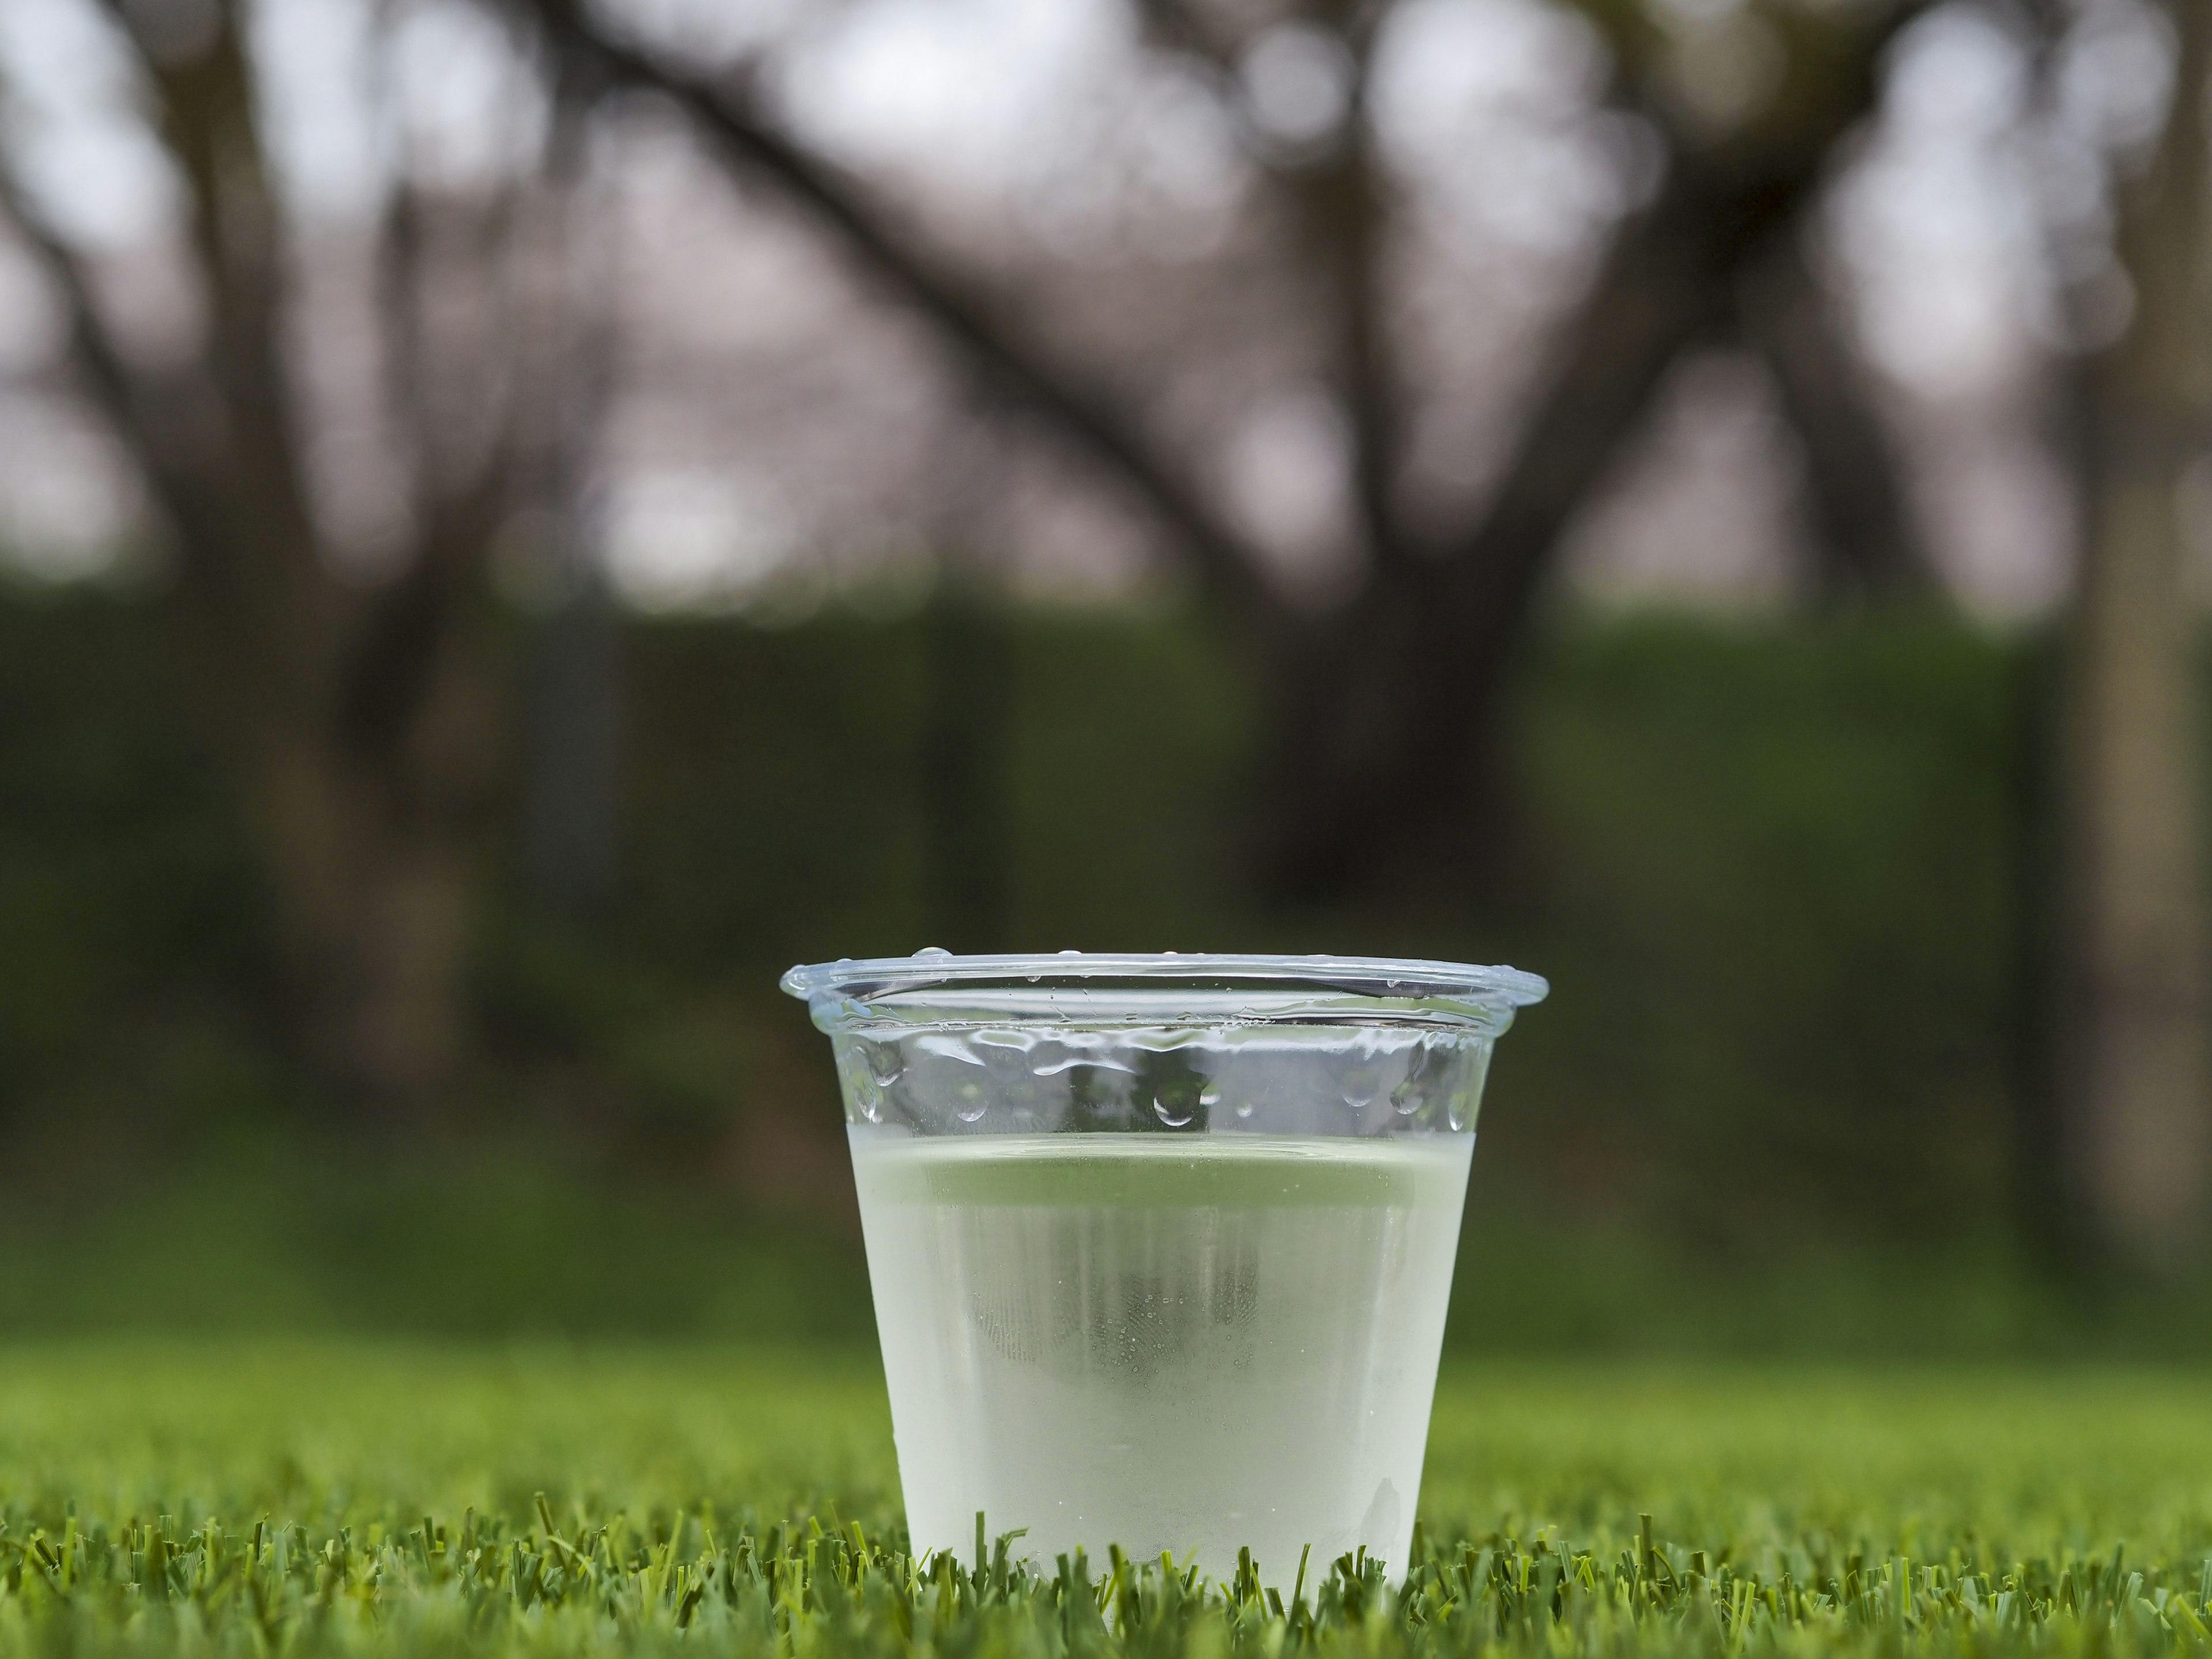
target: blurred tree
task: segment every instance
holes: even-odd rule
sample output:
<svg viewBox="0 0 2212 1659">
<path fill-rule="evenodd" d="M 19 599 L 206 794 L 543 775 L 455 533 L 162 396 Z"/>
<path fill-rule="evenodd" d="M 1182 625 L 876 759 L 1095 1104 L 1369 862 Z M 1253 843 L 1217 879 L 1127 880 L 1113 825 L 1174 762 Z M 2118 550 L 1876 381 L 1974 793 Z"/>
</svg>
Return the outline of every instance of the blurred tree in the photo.
<svg viewBox="0 0 2212 1659">
<path fill-rule="evenodd" d="M 592 549 L 592 449 L 603 429 L 616 386 L 615 239 L 604 184 L 588 175 L 582 101 L 572 82 L 558 91 L 544 165 L 555 246 L 548 261 L 563 291 L 549 322 L 548 356 L 557 367 L 558 392 L 540 419 L 523 424 L 517 493 L 532 508 L 524 521 L 536 558 L 527 693 L 523 848 L 531 894 L 542 910 L 584 923 L 600 914 L 614 887 L 618 750 L 618 620 L 606 575 Z"/>
<path fill-rule="evenodd" d="M 546 912 L 586 923 L 601 913 L 614 887 L 618 755 L 618 616 L 604 574 L 577 540 L 574 519 L 564 515 L 542 526 L 550 589 L 531 638 L 523 836 L 525 861 L 532 896 Z"/>
<path fill-rule="evenodd" d="M 2064 1060 L 2068 1161 L 2095 1245 L 2136 1266 L 2171 1267 L 2204 1238 L 2212 1182 L 2212 1069 L 2208 1069 L 2203 734 L 2198 723 L 2197 611 L 2186 587 L 2182 491 L 2184 471 L 2202 455 L 2212 410 L 2212 268 L 2205 104 L 2212 69 L 2212 9 L 2199 0 L 2172 0 L 2161 9 L 2176 43 L 2172 106 L 2154 154 L 2121 188 L 2118 252 L 2135 286 L 2133 321 L 2116 343 L 2082 366 L 2082 533 L 2063 766 L 2067 886 L 2059 997 L 2068 1031 Z"/>
<path fill-rule="evenodd" d="M 1614 56 L 1613 107 L 1656 147 L 1652 196 L 1622 223 L 1595 281 L 1565 325 L 1498 483 L 1476 518 L 1442 534 L 1418 521 L 1402 488 L 1411 388 L 1393 356 L 1390 246 L 1399 193 L 1366 110 L 1373 47 L 1389 6 L 1341 0 L 1256 21 L 1189 0 L 1140 0 L 1139 11 L 1158 46 L 1195 65 L 1231 115 L 1256 167 L 1289 207 L 1291 268 L 1311 275 L 1334 392 L 1349 428 L 1361 574 L 1348 597 L 1317 611 L 1291 601 L 1256 547 L 1133 408 L 1008 322 L 1006 306 L 902 233 L 866 191 L 757 112 L 746 73 L 705 72 L 638 45 L 570 0 L 527 0 L 560 50 L 595 73 L 671 97 L 738 168 L 771 179 L 817 214 L 878 276 L 962 349 L 1004 393 L 1040 413 L 1127 483 L 1154 511 L 1215 602 L 1254 640 L 1273 684 L 1275 779 L 1260 812 L 1265 883 L 1282 896 L 1315 896 L 1448 863 L 1480 880 L 1486 832 L 1502 821 L 1493 744 L 1504 672 L 1561 533 L 1645 419 L 1660 381 L 1684 353 L 1723 337 L 1739 339 L 1769 359 L 1803 444 L 1832 589 L 1881 594 L 1924 590 L 1929 574 L 1886 435 L 1803 250 L 1807 220 L 1841 142 L 1875 106 L 1881 51 L 1917 4 L 1816 9 L 1753 0 L 1737 20 L 1771 69 L 1723 112 L 1689 89 L 1695 46 L 1640 0 L 1589 0 Z M 1338 104 L 1295 135 L 1273 130 L 1243 72 L 1273 31 L 1292 26 L 1342 73 Z"/>
<path fill-rule="evenodd" d="M 930 940 L 960 952 L 1009 950 L 1013 899 L 1011 728 L 1016 702 L 1014 641 L 1002 598 L 966 558 L 954 557 L 939 571 L 926 613 L 926 694 L 921 750 L 923 918 Z"/>
<path fill-rule="evenodd" d="M 185 218 L 166 279 L 202 312 L 185 338 L 147 343 L 106 298 L 100 260 L 44 220 L 9 167 L 7 207 L 62 292 L 81 377 L 142 471 L 173 544 L 174 605 L 189 637 L 207 724 L 244 786 L 274 893 L 291 1012 L 304 1048 L 350 1097 L 387 1115 L 416 1109 L 451 1074 L 465 1045 L 464 976 L 472 910 L 476 843 L 502 757 L 500 647 L 485 577 L 495 537 L 509 511 L 529 414 L 548 402 L 519 343 L 531 298 L 514 280 L 543 228 L 522 175 L 477 196 L 430 188 L 403 164 L 352 277 L 375 296 L 370 339 L 389 435 L 411 483 L 400 543 L 368 570 L 335 543 L 317 510 L 295 332 L 314 319 L 304 259 L 275 187 L 243 8 L 219 0 L 142 0 L 109 9 L 184 196 Z"/>
<path fill-rule="evenodd" d="M 619 620 L 603 573 L 577 546 L 568 524 L 548 526 L 554 590 L 532 635 L 528 696 L 524 850 L 532 896 L 545 910 L 578 922 L 588 921 L 603 909 L 614 884 L 618 718 L 617 684 Z"/>
<path fill-rule="evenodd" d="M 922 919 L 929 939 L 944 948 L 968 953 L 1012 950 L 1014 882 L 1013 731 L 1019 690 L 1013 629 L 1002 586 L 986 550 L 990 535 L 986 505 L 1002 422 L 989 386 L 978 385 L 968 398 L 969 420 L 944 447 L 945 499 L 940 520 L 933 528 L 937 566 L 924 617 L 925 668 L 921 753 Z"/>
</svg>

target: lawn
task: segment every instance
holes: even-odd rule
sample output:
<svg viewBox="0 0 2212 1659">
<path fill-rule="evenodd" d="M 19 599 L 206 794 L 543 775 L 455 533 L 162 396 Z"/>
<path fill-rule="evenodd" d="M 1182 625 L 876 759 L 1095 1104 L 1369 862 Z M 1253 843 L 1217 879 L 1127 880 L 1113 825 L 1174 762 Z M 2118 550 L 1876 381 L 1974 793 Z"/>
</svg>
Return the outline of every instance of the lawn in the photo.
<svg viewBox="0 0 2212 1659">
<path fill-rule="evenodd" d="M 686 1645 L 810 1654 L 1052 1655 L 1072 1650 L 1274 1656 L 1300 1644 L 1358 1654 L 1496 1650 L 1557 1658 L 1628 1651 L 2094 1652 L 2212 1650 L 2212 1380 L 2188 1373 L 1488 1365 L 1450 1370 L 1441 1389 L 1423 1498 L 1424 1537 L 1411 1584 L 1394 1596 L 1374 1567 L 1312 1565 L 1300 1598 L 1271 1597 L 1234 1563 L 1199 1563 L 1228 1585 L 1107 1557 L 1045 1577 L 902 1557 L 888 1417 L 868 1355 L 706 1349 L 70 1344 L 0 1354 L 0 1651 L 568 1652 Z"/>
</svg>

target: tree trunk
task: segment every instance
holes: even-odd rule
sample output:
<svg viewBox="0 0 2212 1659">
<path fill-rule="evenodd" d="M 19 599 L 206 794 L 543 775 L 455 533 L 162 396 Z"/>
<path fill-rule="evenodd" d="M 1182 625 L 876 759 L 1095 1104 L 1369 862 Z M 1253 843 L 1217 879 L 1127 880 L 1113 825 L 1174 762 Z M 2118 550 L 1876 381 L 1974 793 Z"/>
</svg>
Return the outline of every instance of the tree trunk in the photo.
<svg viewBox="0 0 2212 1659">
<path fill-rule="evenodd" d="M 1011 864 L 1013 834 L 1009 769 L 1015 673 L 1012 636 L 1001 605 L 955 557 L 942 569 L 925 618 L 927 696 L 921 746 L 924 916 L 932 943 L 958 951 L 991 951 L 1008 948 L 1013 897 Z"/>
<path fill-rule="evenodd" d="M 2087 460 L 2088 498 L 2074 630 L 2067 761 L 2069 1155 L 2095 1235 L 2112 1255 L 2136 1267 L 2169 1268 L 2203 1240 L 2212 1171 L 2212 1071 L 2208 1070 L 2203 866 L 2204 843 L 2195 611 L 2186 589 L 2177 487 L 2212 411 L 2212 319 L 2207 316 L 2204 90 L 2212 49 L 2212 17 L 2192 0 L 2172 9 L 2181 45 L 2173 110 L 2155 171 L 2123 204 L 2121 247 L 2135 280 L 2139 304 L 2131 331 L 2088 375 L 2095 437 Z"/>
<path fill-rule="evenodd" d="M 2069 1196 L 2072 1185 L 2064 1150 L 2064 1092 L 2061 1085 L 2064 1005 L 2059 981 L 2062 948 L 2060 813 L 2062 641 L 2052 633 L 2040 632 L 2015 648 L 2008 677 L 2007 888 L 2010 914 L 2008 1053 L 2009 1077 L 2008 1170 L 2013 1221 L 2032 1263 L 2047 1275 L 2063 1274 L 2082 1255 L 2081 1213 Z"/>
<path fill-rule="evenodd" d="M 1724 324 L 1729 276 L 1742 250 L 1795 210 L 1803 190 L 1758 177 L 1735 188 L 1688 161 L 1676 167 L 1656 206 L 1626 230 L 1574 329 L 1560 369 L 1541 400 L 1498 493 L 1469 544 L 1443 556 L 1413 556 L 1377 564 L 1359 599 L 1293 642 L 1277 659 L 1275 790 L 1267 809 L 1261 869 L 1277 896 L 1303 900 L 1458 862 L 1478 885 L 1498 839 L 1486 813 L 1502 797 L 1493 765 L 1498 695 L 1550 550 L 1641 420 L 1660 380 L 1681 351 Z"/>
<path fill-rule="evenodd" d="M 619 244 L 608 234 L 609 203 L 585 169 L 588 86 L 579 82 L 572 58 L 555 65 L 555 107 L 533 262 L 558 273 L 542 334 L 539 385 L 524 402 L 515 470 L 518 499 L 534 502 L 542 538 L 534 550 L 551 605 L 536 621 L 532 644 L 524 834 L 527 881 L 537 904 L 572 921 L 586 921 L 603 909 L 614 885 L 619 739 L 620 631 L 606 575 L 589 546 L 594 457 L 615 393 L 620 364 L 614 296 L 618 289 Z"/>
<path fill-rule="evenodd" d="M 2169 1262 L 2196 1243 L 2203 1229 L 2212 1123 L 2208 1123 L 2199 751 L 2193 654 L 2195 617 L 2182 592 L 2171 469 L 2107 455 L 2091 523 L 2076 622 L 2069 763 L 2073 931 L 2069 993 L 2075 1033 L 2071 1151 L 2089 1210 L 2105 1244 L 2124 1256 L 2152 1265 Z"/>
<path fill-rule="evenodd" d="M 1453 593 L 1439 567 L 1410 564 L 1396 580 L 1370 585 L 1350 611 L 1290 647 L 1271 669 L 1274 751 L 1261 830 L 1263 879 L 1274 897 L 1305 902 L 1352 890 L 1392 890 L 1462 860 L 1470 885 L 1485 887 L 1480 873 L 1500 848 L 1495 708 L 1504 680 L 1504 653 L 1516 632 L 1527 595 L 1500 586 L 1474 606 Z M 1522 572 L 1534 573 L 1534 557 L 1519 562 Z"/>
<path fill-rule="evenodd" d="M 533 898 L 544 908 L 579 922 L 600 911 L 613 886 L 618 733 L 618 626 L 604 579 L 580 561 L 571 586 L 535 627 L 528 716 L 529 751 L 524 831 L 526 873 Z"/>
<path fill-rule="evenodd" d="M 234 750 L 255 816 L 275 897 L 290 1016 L 303 1051 L 357 1115 L 399 1125 L 415 1123 L 454 1079 L 466 1049 L 468 944 L 474 923 L 480 836 L 498 753 L 493 645 L 476 626 L 447 626 L 411 708 L 392 709 L 394 726 L 368 729 L 304 699 L 259 724 Z"/>
<path fill-rule="evenodd" d="M 279 933 L 295 1026 L 307 1057 L 359 1107 L 377 1117 L 410 1116 L 453 1073 L 462 1051 L 461 973 L 469 908 L 470 871 L 465 849 L 428 825 L 395 823 L 385 807 L 389 788 L 358 773 L 327 746 L 309 739 L 295 754 L 274 759 L 264 781 L 264 849 L 277 899 Z"/>
</svg>

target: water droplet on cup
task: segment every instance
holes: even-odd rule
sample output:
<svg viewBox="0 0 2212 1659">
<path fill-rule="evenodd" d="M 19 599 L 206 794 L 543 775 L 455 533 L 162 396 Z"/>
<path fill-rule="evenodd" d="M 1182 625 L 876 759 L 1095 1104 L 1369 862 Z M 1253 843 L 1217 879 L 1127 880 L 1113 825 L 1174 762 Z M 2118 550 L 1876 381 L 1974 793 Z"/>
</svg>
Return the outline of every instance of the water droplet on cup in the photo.
<svg viewBox="0 0 2212 1659">
<path fill-rule="evenodd" d="M 1254 1114 L 1255 1108 L 1255 1103 L 1248 1099 L 1238 1103 L 1235 1108 L 1235 1115 L 1241 1120 L 1249 1119 Z"/>
<path fill-rule="evenodd" d="M 1415 1049 L 1409 1060 L 1406 1075 L 1391 1091 L 1392 1106 L 1400 1115 L 1411 1117 L 1419 1112 L 1427 1103 L 1431 1070 L 1436 1051 L 1425 1042 Z"/>
<path fill-rule="evenodd" d="M 1221 1097 L 1221 1091 L 1217 1087 L 1210 1085 L 1201 1089 L 1197 1098 L 1200 1104 L 1209 1109 L 1218 1104 Z"/>
<path fill-rule="evenodd" d="M 979 1097 L 966 1100 L 955 1109 L 955 1115 L 963 1123 L 974 1123 L 982 1120 L 988 1110 L 988 1103 Z"/>
<path fill-rule="evenodd" d="M 1193 1121 L 1194 1113 L 1187 1107 L 1179 1110 L 1163 1097 L 1155 1097 L 1153 1103 L 1155 1113 L 1164 1125 L 1171 1128 L 1180 1128 L 1188 1126 Z"/>
<path fill-rule="evenodd" d="M 951 953 L 943 947 L 931 946 L 924 946 L 914 952 L 914 957 L 920 957 L 940 958 L 949 957 Z"/>
<path fill-rule="evenodd" d="M 888 1089 L 898 1080 L 904 1072 L 902 1054 L 894 1044 L 872 1043 L 866 1046 L 866 1072 L 877 1087 Z"/>
</svg>

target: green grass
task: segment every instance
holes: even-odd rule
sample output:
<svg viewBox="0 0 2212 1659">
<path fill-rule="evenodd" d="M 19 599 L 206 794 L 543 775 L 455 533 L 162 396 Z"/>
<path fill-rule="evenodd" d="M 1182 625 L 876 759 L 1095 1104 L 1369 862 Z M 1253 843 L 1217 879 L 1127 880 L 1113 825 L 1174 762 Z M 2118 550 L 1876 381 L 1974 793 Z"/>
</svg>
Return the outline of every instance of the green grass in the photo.
<svg viewBox="0 0 2212 1659">
<path fill-rule="evenodd" d="M 125 1651 L 560 1654 L 690 1647 L 807 1656 L 1156 1654 L 1275 1659 L 1289 1650 L 1375 1655 L 1483 1651 L 1562 1659 L 1632 1652 L 2110 1653 L 2204 1651 L 2212 1575 L 2212 1419 L 2203 1376 L 2188 1373 L 1490 1366 L 1449 1370 L 1439 1395 L 1413 1579 L 1395 1596 L 1372 1565 L 1312 1565 L 1299 1598 L 1271 1597 L 1228 1562 L 1229 1583 L 1108 1558 L 1033 1579 L 1004 1564 L 906 1559 L 882 1387 L 866 1358 L 706 1349 L 70 1344 L 0 1351 L 0 1653 Z"/>
</svg>

